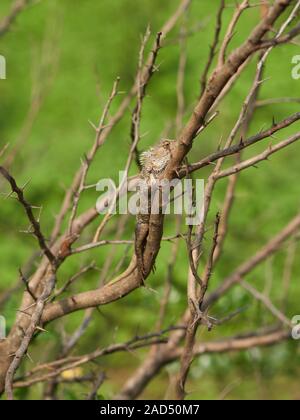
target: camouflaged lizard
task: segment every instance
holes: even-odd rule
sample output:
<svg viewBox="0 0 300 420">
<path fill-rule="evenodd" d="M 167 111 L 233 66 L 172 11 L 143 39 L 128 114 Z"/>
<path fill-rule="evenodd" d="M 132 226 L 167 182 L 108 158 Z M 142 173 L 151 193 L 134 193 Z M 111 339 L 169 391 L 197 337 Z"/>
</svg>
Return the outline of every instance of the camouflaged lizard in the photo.
<svg viewBox="0 0 300 420">
<path fill-rule="evenodd" d="M 175 140 L 163 139 L 157 145 L 142 153 L 140 161 L 142 168 L 140 176 L 142 182 L 143 180 L 144 190 L 140 192 L 146 197 L 147 207 L 145 212 L 144 210 L 137 215 L 137 220 L 135 232 L 135 252 L 137 259 L 137 265 L 143 279 L 144 279 L 146 275 L 143 256 L 149 231 L 149 225 L 151 213 L 151 186 L 153 188 L 166 168 L 172 157 L 172 154 L 175 149 L 176 144 Z"/>
</svg>

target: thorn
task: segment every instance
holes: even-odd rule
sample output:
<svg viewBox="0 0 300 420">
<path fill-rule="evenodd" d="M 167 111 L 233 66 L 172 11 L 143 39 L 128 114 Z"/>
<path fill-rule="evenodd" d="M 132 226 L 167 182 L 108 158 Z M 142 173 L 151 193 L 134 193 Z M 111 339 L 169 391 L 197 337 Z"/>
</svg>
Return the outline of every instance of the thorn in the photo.
<svg viewBox="0 0 300 420">
<path fill-rule="evenodd" d="M 87 166 L 90 162 L 90 160 L 87 154 L 85 152 L 84 155 L 84 162 Z"/>
<path fill-rule="evenodd" d="M 217 151 L 220 151 L 222 147 L 223 139 L 221 135 L 219 142 L 218 143 Z"/>
<path fill-rule="evenodd" d="M 145 290 L 150 291 L 148 292 L 153 293 L 157 295 L 160 293 L 158 291 L 150 287 L 145 284 L 144 283 Z"/>
<path fill-rule="evenodd" d="M 88 120 L 89 123 L 96 132 L 98 132 L 98 128 L 96 126 L 92 121 Z"/>
<path fill-rule="evenodd" d="M 36 329 L 42 332 L 48 332 L 48 331 L 42 328 L 43 327 L 36 326 Z"/>
<path fill-rule="evenodd" d="M 29 353 L 27 352 L 26 351 L 26 355 L 32 364 L 33 362 L 34 364 L 34 362 Z"/>
<path fill-rule="evenodd" d="M 36 302 L 33 303 L 25 308 L 23 309 L 26 310 L 27 310 L 35 306 L 36 306 Z"/>
<path fill-rule="evenodd" d="M 31 181 L 31 178 L 20 188 L 23 192 Z"/>
<path fill-rule="evenodd" d="M 13 195 L 14 192 L 12 191 L 8 193 L 4 198 L 5 200 L 9 198 Z"/>
<path fill-rule="evenodd" d="M 31 318 L 32 314 L 28 314 L 28 313 L 22 310 L 18 309 L 16 311 L 25 315 Z"/>
</svg>

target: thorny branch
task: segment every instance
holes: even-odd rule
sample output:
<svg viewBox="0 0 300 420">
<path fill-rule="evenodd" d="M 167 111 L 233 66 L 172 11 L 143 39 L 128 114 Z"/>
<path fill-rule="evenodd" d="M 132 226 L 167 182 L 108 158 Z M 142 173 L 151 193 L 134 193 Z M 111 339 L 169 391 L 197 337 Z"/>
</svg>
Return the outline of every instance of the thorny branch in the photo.
<svg viewBox="0 0 300 420">
<path fill-rule="evenodd" d="M 39 221 L 36 219 L 33 213 L 33 209 L 32 205 L 28 203 L 24 196 L 23 189 L 19 188 L 15 180 L 4 167 L 0 166 L 0 172 L 3 177 L 7 180 L 11 187 L 13 193 L 17 195 L 18 200 L 24 208 L 33 230 L 32 234 L 33 233 L 37 239 L 40 247 L 43 252 L 47 257 L 51 264 L 55 264 L 56 258 L 51 251 L 47 245 L 44 235 L 42 234 Z"/>
<path fill-rule="evenodd" d="M 221 0 L 219 9 L 217 15 L 215 33 L 213 42 L 210 48 L 209 57 L 203 73 L 201 77 L 201 96 L 202 96 L 206 88 L 207 84 L 207 80 L 209 72 L 215 56 L 217 47 L 218 47 L 222 25 L 222 17 L 225 7 L 225 0 Z"/>
<path fill-rule="evenodd" d="M 139 58 L 137 76 L 137 102 L 134 109 L 132 113 L 131 134 L 131 142 L 135 145 L 134 150 L 135 157 L 136 163 L 138 168 L 141 169 L 140 159 L 140 155 L 138 149 L 138 144 L 140 140 L 141 136 L 140 131 L 140 127 L 142 108 L 142 104 L 144 99 L 146 95 L 147 86 L 156 70 L 156 61 L 161 45 L 162 32 L 158 32 L 156 36 L 154 48 L 152 50 L 152 55 L 151 60 L 148 65 L 146 73 L 143 78 L 144 57 L 145 49 L 151 33 L 149 26 L 142 41 L 141 48 L 139 54 Z"/>
<path fill-rule="evenodd" d="M 149 346 L 150 351 L 137 370 L 129 377 L 120 393 L 118 398 L 136 398 L 165 365 L 176 359 L 181 359 L 181 370 L 177 379 L 176 398 L 185 398 L 185 384 L 193 357 L 215 352 L 238 351 L 256 346 L 270 345 L 288 339 L 289 331 L 282 326 L 291 327 L 288 318 L 273 302 L 270 297 L 258 291 L 244 278 L 264 261 L 277 252 L 290 237 L 294 237 L 300 228 L 300 218 L 299 214 L 278 234 L 274 237 L 254 255 L 238 267 L 207 296 L 206 292 L 216 264 L 221 257 L 229 227 L 229 216 L 233 205 L 238 173 L 264 160 L 300 139 L 300 134 L 296 133 L 285 139 L 269 146 L 265 151 L 246 160 L 241 159 L 243 151 L 268 138 L 274 139 L 275 134 L 300 121 L 299 112 L 247 138 L 247 132 L 256 108 L 274 102 L 284 103 L 291 100 L 258 100 L 258 90 L 263 82 L 262 73 L 267 57 L 276 46 L 291 42 L 300 32 L 300 26 L 296 25 L 286 34 L 287 29 L 295 19 L 300 7 L 299 0 L 278 31 L 274 29 L 277 21 L 292 4 L 292 0 L 278 0 L 265 9 L 261 20 L 244 42 L 228 55 L 227 53 L 235 28 L 243 13 L 250 5 L 248 1 L 241 2 L 236 8 L 223 40 L 220 39 L 223 13 L 226 3 L 222 0 L 218 13 L 214 39 L 209 58 L 202 77 L 202 94 L 187 123 L 183 127 L 183 117 L 185 112 L 184 79 L 187 57 L 185 51 L 187 29 L 181 31 L 181 58 L 179 63 L 177 89 L 178 109 L 176 121 L 177 145 L 170 162 L 163 176 L 170 180 L 177 176 L 182 178 L 206 167 L 213 167 L 205 189 L 204 221 L 188 234 L 189 252 L 188 295 L 188 308 L 173 328 L 164 331 L 160 330 L 167 311 L 172 285 L 172 272 L 181 239 L 185 240 L 186 236 L 177 231 L 174 236 L 163 237 L 164 217 L 150 214 L 149 231 L 144 251 L 147 278 L 153 268 L 162 241 L 175 241 L 168 270 L 167 281 L 156 327 L 157 332 L 141 337 L 136 337 L 126 343 L 111 345 L 82 356 L 69 356 L 70 351 L 86 331 L 90 321 L 93 308 L 118 300 L 140 287 L 141 279 L 134 255 L 125 271 L 110 282 L 105 282 L 112 258 L 104 271 L 98 288 L 56 300 L 64 292 L 94 265 L 88 264 L 72 277 L 59 289 L 55 290 L 57 272 L 65 260 L 70 256 L 103 246 L 132 245 L 132 239 L 125 240 L 118 236 L 113 240 L 98 240 L 110 218 L 109 213 L 100 224 L 92 242 L 72 250 L 72 246 L 98 215 L 95 206 L 78 215 L 81 195 L 85 189 L 88 172 L 98 150 L 108 137 L 115 126 L 124 116 L 133 98 L 137 97 L 131 120 L 131 131 L 132 143 L 126 165 L 124 183 L 127 179 L 133 157 L 138 155 L 137 146 L 141 137 L 140 130 L 142 103 L 150 80 L 156 68 L 157 55 L 166 37 L 190 5 L 191 0 L 182 0 L 175 12 L 158 33 L 151 52 L 144 61 L 144 52 L 149 33 L 144 38 L 140 52 L 138 70 L 132 87 L 113 116 L 109 117 L 110 105 L 118 93 L 118 79 L 114 85 L 97 127 L 94 145 L 75 175 L 71 188 L 67 192 L 54 226 L 49 246 L 41 230 L 39 220 L 34 216 L 33 208 L 25 199 L 23 189 L 19 188 L 15 180 L 4 167 L 0 166 L 0 172 L 9 183 L 14 194 L 23 207 L 43 255 L 38 267 L 29 279 L 20 272 L 26 290 L 14 325 L 7 339 L 0 343 L 0 392 L 5 387 L 8 399 L 13 399 L 12 387 L 30 386 L 37 383 L 53 381 L 59 386 L 61 372 L 83 365 L 100 357 L 120 351 L 130 351 Z M 281 329 L 274 329 L 216 341 L 196 343 L 197 325 L 203 324 L 209 327 L 223 323 L 208 316 L 208 310 L 237 284 L 247 289 L 255 299 L 261 302 L 282 325 Z M 224 147 L 193 164 L 180 166 L 195 141 L 214 118 L 215 108 L 230 91 L 254 54 L 262 49 L 253 84 L 243 105 L 237 121 L 228 137 Z M 14 375 L 36 332 L 43 331 L 43 325 L 81 309 L 87 309 L 82 323 L 72 336 L 58 359 L 43 365 L 38 365 L 14 382 Z M 221 212 L 216 221 L 211 246 L 202 275 L 198 274 L 199 261 L 203 254 L 204 235 L 209 231 L 209 214 L 217 181 L 229 177 L 229 181 Z M 16 1 L 9 17 L 0 23 L 0 36 L 9 29 L 16 16 L 29 1 Z M 94 398 L 105 377 L 102 371 L 94 383 L 88 398 Z M 236 156 L 236 162 L 232 167 L 221 168 L 228 156 Z M 219 43 L 221 45 L 216 67 L 208 78 Z M 285 271 L 285 289 L 289 288 L 291 273 L 291 267 Z M 66 232 L 61 232 L 64 220 L 70 210 L 70 218 Z M 114 200 L 124 193 L 122 181 Z M 129 180 L 133 184 L 137 182 L 136 177 Z M 5 153 L 5 148 L 0 150 L 0 157 Z M 241 140 L 234 142 L 240 132 Z M 224 320 L 230 320 L 233 316 L 227 315 Z M 274 32 L 273 39 L 266 36 Z"/>
</svg>

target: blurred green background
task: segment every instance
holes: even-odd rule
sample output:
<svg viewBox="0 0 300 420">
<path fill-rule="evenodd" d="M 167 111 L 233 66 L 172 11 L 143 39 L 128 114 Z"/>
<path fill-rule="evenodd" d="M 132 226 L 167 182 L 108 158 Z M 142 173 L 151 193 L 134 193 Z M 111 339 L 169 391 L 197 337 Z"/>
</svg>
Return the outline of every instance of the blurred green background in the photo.
<svg viewBox="0 0 300 420">
<path fill-rule="evenodd" d="M 66 189 L 69 185 L 83 155 L 92 145 L 94 133 L 88 121 L 97 122 L 116 76 L 121 76 L 121 91 L 127 91 L 132 84 L 136 69 L 141 36 L 149 23 L 154 35 L 178 4 L 176 0 L 158 0 L 43 0 L 30 7 L 19 16 L 11 31 L 0 39 L 0 53 L 7 59 L 7 81 L 0 80 L 0 148 L 9 142 L 11 149 L 21 136 L 26 138 L 12 166 L 12 170 L 20 185 L 30 182 L 26 189 L 27 199 L 37 206 L 42 205 L 41 223 L 45 233 L 50 233 Z M 215 288 L 235 267 L 249 257 L 286 224 L 300 209 L 299 158 L 300 144 L 295 144 L 265 162 L 241 175 L 237 189 L 237 199 L 230 220 L 230 229 L 224 254 L 211 279 L 211 288 Z M 269 349 L 260 349 L 234 354 L 202 357 L 195 361 L 188 386 L 190 399 L 204 398 L 217 399 L 229 385 L 228 399 L 300 398 L 298 383 L 299 367 L 299 350 L 296 343 L 286 343 Z M 162 247 L 155 272 L 148 283 L 157 293 L 142 289 L 94 314 L 92 324 L 75 351 L 80 354 L 101 346 L 153 330 L 166 277 L 166 268 L 172 244 L 166 243 Z M 179 53 L 178 37 L 180 23 L 170 35 L 158 58 L 159 70 L 152 79 L 144 105 L 142 124 L 142 150 L 156 142 L 176 116 L 176 83 Z M 22 210 L 15 200 L 0 197 L 0 255 L 1 267 L 0 294 L 18 281 L 18 268 L 23 267 L 37 247 L 33 238 L 20 232 L 28 227 Z M 195 0 L 188 14 L 188 29 L 202 27 L 188 38 L 185 89 L 187 108 L 191 109 L 199 93 L 199 82 L 214 34 L 215 18 L 219 2 Z M 199 339 L 217 339 L 255 329 L 275 321 L 243 288 L 236 287 L 213 308 L 211 315 L 221 317 L 240 307 L 249 307 L 239 317 L 207 334 L 201 330 Z M 195 161 L 215 150 L 221 138 L 227 138 L 254 77 L 255 65 L 254 59 L 219 109 L 221 114 L 196 142 L 189 159 Z M 300 51 L 294 44 L 275 49 L 268 60 L 260 99 L 299 96 L 300 82 L 291 78 L 292 57 Z M 88 177 L 88 183 L 93 184 L 103 177 L 117 179 L 118 171 L 124 168 L 130 144 L 130 111 L 122 122 L 115 128 L 104 146 L 98 153 Z M 143 358 L 144 351 L 133 354 L 121 354 L 99 360 L 99 368 L 107 370 L 109 378 L 101 389 L 101 395 L 109 399 Z M 271 298 L 277 306 L 281 303 L 284 266 L 287 252 L 285 248 L 247 277 L 260 291 L 272 282 Z M 70 334 L 82 320 L 83 313 L 76 313 L 49 326 L 49 333 L 40 336 L 30 352 L 34 362 L 53 359 L 59 349 L 61 326 Z M 185 307 L 187 263 L 186 250 L 182 244 L 176 263 L 173 279 L 173 288 L 165 326 L 175 323 Z M 93 259 L 101 269 L 109 252 L 105 247 L 71 258 L 59 269 L 59 285 Z M 259 108 L 250 129 L 251 134 L 270 125 L 273 117 L 278 121 L 299 110 L 299 104 L 286 104 Z M 179 365 L 175 363 L 161 373 L 142 395 L 146 398 L 163 398 L 168 382 L 168 373 L 177 371 Z M 288 305 L 288 318 L 300 313 L 299 260 L 296 256 Z M 239 45 L 259 19 L 259 10 L 255 8 L 246 10 L 230 47 Z M 60 396 L 69 399 L 85 397 L 86 389 L 83 385 L 61 385 Z M 99 271 L 91 271 L 75 285 L 71 291 L 87 290 L 96 286 L 99 276 Z M 1 310 L 12 325 L 21 295 L 18 290 Z M 226 182 L 221 180 L 216 190 L 210 217 L 211 225 L 223 199 Z M 80 209 L 90 208 L 97 200 L 97 192 L 92 189 L 85 192 Z M 42 386 L 19 392 L 21 398 L 41 397 Z M 36 116 L 31 106 L 32 90 L 41 97 L 41 107 Z M 124 237 L 131 240 L 134 222 L 132 217 L 125 227 Z M 8 14 L 11 1 L 1 0 L 0 16 Z M 277 136 L 283 138 L 300 129 L 299 122 Z M 174 219 L 169 217 L 166 224 L 166 233 L 174 233 Z M 116 249 L 113 269 L 124 252 L 124 246 Z M 82 243 L 88 241 L 99 220 L 81 238 Z M 229 22 L 233 9 L 232 5 L 225 10 L 224 23 Z M 255 146 L 245 157 L 261 150 L 263 146 Z M 8 192 L 8 187 L 0 180 L 1 192 Z M 197 177 L 206 178 L 208 173 L 205 169 Z M 85 366 L 82 372 L 87 372 L 95 366 Z M 209 235 L 204 246 L 210 249 Z M 26 123 L 30 127 L 26 136 Z M 112 108 L 117 106 L 120 96 Z M 137 172 L 133 164 L 132 173 Z"/>
</svg>

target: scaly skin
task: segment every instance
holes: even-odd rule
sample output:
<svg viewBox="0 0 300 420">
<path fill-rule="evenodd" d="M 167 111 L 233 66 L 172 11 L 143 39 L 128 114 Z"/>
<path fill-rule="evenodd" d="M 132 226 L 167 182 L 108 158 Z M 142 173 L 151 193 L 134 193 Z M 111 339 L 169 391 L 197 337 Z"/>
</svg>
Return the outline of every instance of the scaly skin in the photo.
<svg viewBox="0 0 300 420">
<path fill-rule="evenodd" d="M 146 184 L 147 190 L 143 189 L 144 192 L 141 194 L 146 194 L 146 200 L 148 200 L 148 205 L 145 214 L 141 213 L 137 215 L 137 220 L 135 232 L 135 251 L 137 259 L 137 266 L 143 280 L 147 274 L 144 265 L 143 255 L 146 244 L 149 231 L 149 225 L 151 213 L 151 192 L 150 188 L 155 186 L 156 181 L 160 178 L 172 157 L 172 152 L 175 146 L 175 141 L 163 139 L 158 144 L 142 154 L 141 159 L 142 170 L 141 173 L 141 180 Z"/>
</svg>

